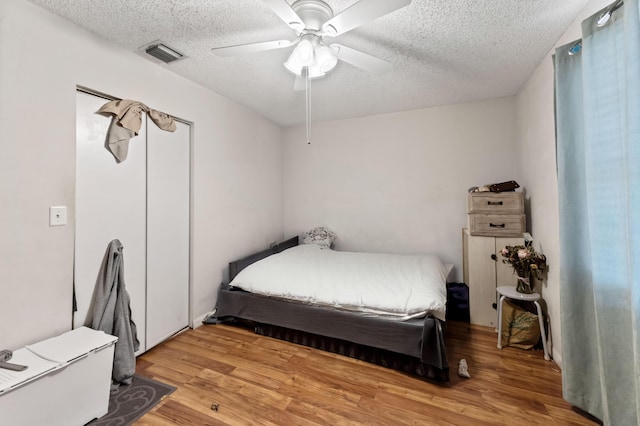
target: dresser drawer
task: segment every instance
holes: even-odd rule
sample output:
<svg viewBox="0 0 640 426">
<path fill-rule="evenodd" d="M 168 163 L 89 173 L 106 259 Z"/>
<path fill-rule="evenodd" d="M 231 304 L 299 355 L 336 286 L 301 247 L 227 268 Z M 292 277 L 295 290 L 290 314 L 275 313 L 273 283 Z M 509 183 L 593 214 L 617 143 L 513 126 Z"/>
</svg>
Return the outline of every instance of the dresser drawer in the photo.
<svg viewBox="0 0 640 426">
<path fill-rule="evenodd" d="M 505 214 L 524 214 L 524 198 L 522 192 L 505 192 L 501 193 L 479 192 L 477 193 L 469 193 L 468 198 L 467 211 L 468 213 Z"/>
<path fill-rule="evenodd" d="M 525 230 L 526 223 L 525 219 L 525 215 L 503 215 L 481 214 L 468 214 L 468 227 L 470 234 L 474 236 L 511 237 L 521 237 Z"/>
</svg>

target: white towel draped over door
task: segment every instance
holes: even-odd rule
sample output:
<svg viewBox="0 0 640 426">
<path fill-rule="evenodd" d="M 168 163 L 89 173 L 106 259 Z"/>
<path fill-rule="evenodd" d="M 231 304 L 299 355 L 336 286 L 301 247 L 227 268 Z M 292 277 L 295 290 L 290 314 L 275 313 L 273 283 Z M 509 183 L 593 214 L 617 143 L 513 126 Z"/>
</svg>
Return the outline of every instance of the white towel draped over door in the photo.
<svg viewBox="0 0 640 426">
<path fill-rule="evenodd" d="M 174 119 L 169 115 L 159 111 L 152 109 L 140 102 L 127 99 L 110 101 L 103 105 L 96 113 L 107 116 L 113 116 L 107 136 L 107 147 L 119 163 L 127 159 L 129 141 L 132 137 L 137 136 L 141 127 L 142 117 L 142 113 L 147 113 L 153 122 L 162 130 L 173 132 L 177 129 Z"/>
</svg>

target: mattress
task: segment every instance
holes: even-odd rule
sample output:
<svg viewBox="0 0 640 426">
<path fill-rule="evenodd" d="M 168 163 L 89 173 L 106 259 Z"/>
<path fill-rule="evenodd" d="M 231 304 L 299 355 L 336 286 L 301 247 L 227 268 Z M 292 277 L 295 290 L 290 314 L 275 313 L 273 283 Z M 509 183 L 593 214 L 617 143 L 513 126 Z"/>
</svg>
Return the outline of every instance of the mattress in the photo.
<svg viewBox="0 0 640 426">
<path fill-rule="evenodd" d="M 430 316 L 445 320 L 447 267 L 435 256 L 345 252 L 337 251 L 311 244 L 306 244 L 287 249 L 246 267 L 230 282 L 230 287 L 237 288 L 256 294 L 308 304 L 404 321 L 409 319 Z"/>
</svg>

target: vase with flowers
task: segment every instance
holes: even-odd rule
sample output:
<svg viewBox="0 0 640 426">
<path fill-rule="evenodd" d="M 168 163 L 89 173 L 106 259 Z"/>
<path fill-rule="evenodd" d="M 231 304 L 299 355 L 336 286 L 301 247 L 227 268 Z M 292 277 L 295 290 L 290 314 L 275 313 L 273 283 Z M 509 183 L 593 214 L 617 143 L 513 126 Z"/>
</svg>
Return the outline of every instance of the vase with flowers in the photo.
<svg viewBox="0 0 640 426">
<path fill-rule="evenodd" d="M 546 258 L 543 254 L 536 252 L 534 248 L 529 246 L 515 245 L 517 246 L 507 246 L 502 249 L 501 253 L 504 258 L 502 262 L 512 266 L 518 278 L 517 281 L 516 290 L 521 293 L 530 294 L 534 292 L 534 287 L 530 280 L 532 276 L 538 280 L 543 280 L 544 275 L 544 271 L 546 267 Z"/>
</svg>

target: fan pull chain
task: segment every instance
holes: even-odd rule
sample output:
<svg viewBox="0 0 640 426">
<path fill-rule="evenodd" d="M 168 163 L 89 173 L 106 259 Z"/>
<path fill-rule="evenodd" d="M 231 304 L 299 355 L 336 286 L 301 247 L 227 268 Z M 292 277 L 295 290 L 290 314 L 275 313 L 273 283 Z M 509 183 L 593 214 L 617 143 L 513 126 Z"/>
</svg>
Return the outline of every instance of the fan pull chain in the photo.
<svg viewBox="0 0 640 426">
<path fill-rule="evenodd" d="M 305 83 L 306 105 L 306 135 L 307 143 L 310 144 L 310 80 L 308 67 L 304 67 L 302 71 L 305 79 Z"/>
</svg>

